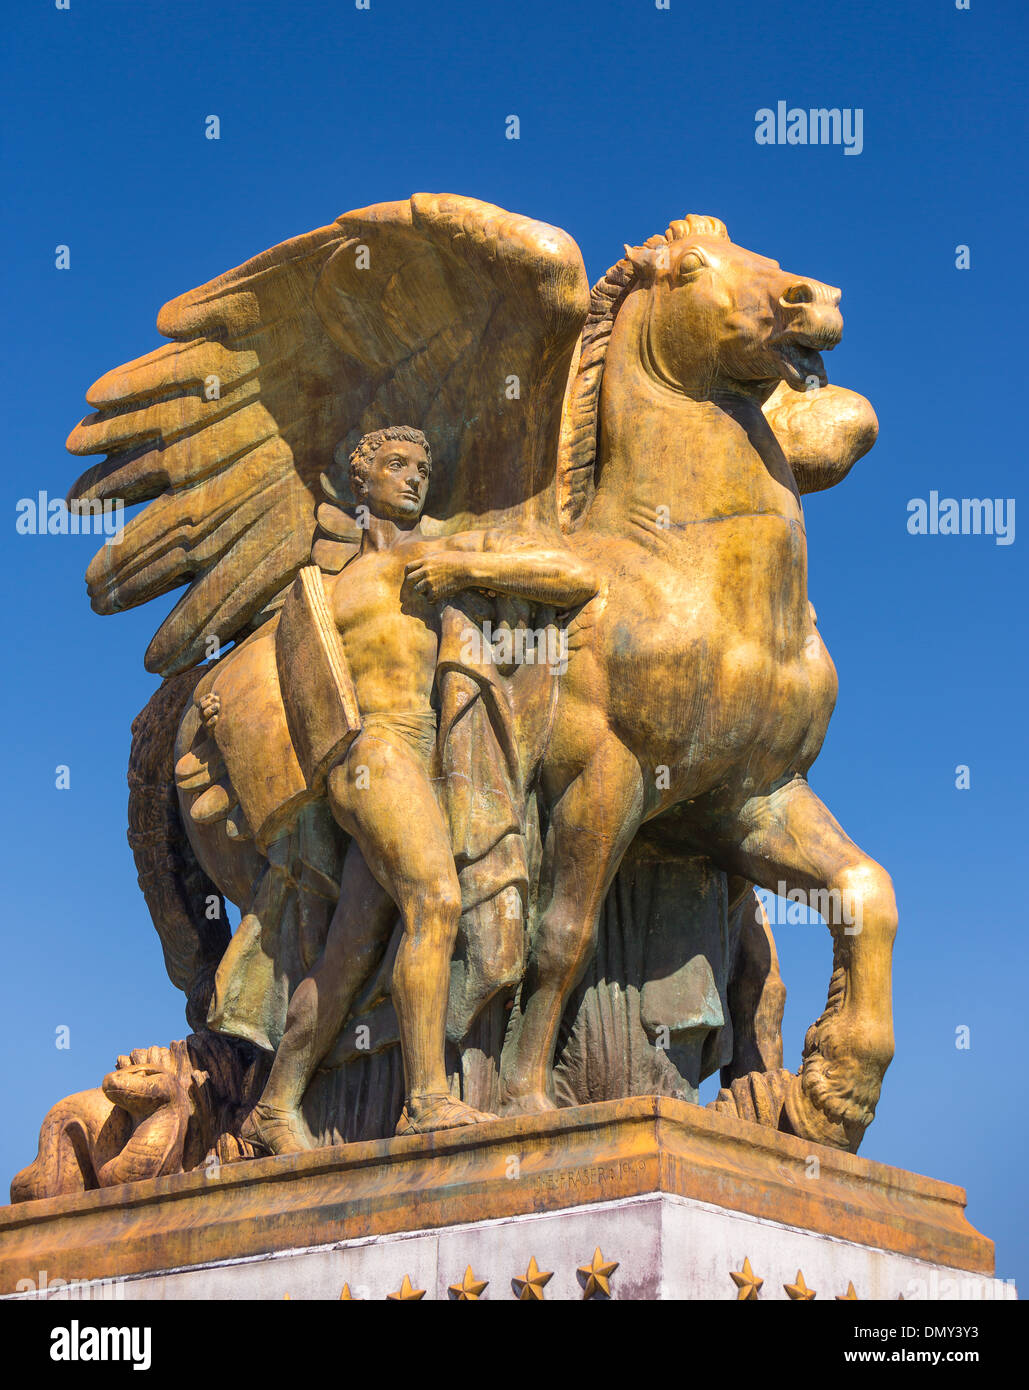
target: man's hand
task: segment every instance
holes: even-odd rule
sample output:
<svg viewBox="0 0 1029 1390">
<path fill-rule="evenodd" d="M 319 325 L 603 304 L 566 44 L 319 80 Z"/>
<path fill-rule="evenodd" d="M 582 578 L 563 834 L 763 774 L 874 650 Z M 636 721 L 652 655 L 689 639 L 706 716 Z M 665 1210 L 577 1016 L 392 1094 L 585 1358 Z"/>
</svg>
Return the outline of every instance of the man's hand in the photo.
<svg viewBox="0 0 1029 1390">
<path fill-rule="evenodd" d="M 419 560 L 408 563 L 405 567 L 405 581 L 411 583 L 415 589 L 431 602 L 440 602 L 471 586 L 472 580 L 467 557 L 460 554 L 442 553 L 428 554 Z"/>
</svg>

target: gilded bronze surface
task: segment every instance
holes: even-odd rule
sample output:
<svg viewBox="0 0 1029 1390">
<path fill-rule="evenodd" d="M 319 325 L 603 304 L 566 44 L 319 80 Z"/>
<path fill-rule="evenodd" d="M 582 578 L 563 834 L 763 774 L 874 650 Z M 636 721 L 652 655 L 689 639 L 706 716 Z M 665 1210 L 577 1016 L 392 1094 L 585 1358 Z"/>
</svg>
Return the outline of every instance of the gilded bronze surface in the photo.
<svg viewBox="0 0 1029 1390">
<path fill-rule="evenodd" d="M 824 740 L 838 685 L 809 600 L 802 494 L 836 485 L 876 440 L 876 416 L 863 396 L 828 383 L 821 354 L 841 340 L 840 291 L 734 244 L 717 218 L 689 215 L 625 254 L 590 291 L 578 246 L 562 231 L 466 197 L 421 194 L 344 215 L 169 303 L 157 320 L 170 343 L 102 377 L 86 396 L 95 410 L 68 439 L 73 454 L 106 453 L 74 486 L 73 498 L 148 503 L 86 575 L 94 609 L 109 614 L 186 587 L 145 655 L 162 684 L 133 727 L 128 830 L 144 894 L 194 1033 L 186 1042 L 135 1054 L 95 1091 L 60 1102 L 45 1120 L 37 1161 L 14 1180 L 14 1200 L 57 1195 L 264 1154 L 455 1128 L 591 1102 L 654 1094 L 695 1101 L 700 1080 L 719 1070 L 718 1112 L 853 1153 L 870 1123 L 893 1048 L 890 965 L 896 915 L 890 878 L 845 833 L 805 780 Z M 756 887 L 802 891 L 827 919 L 835 953 L 826 1007 L 808 1031 L 799 1072 L 782 1067 L 783 983 Z M 225 901 L 242 917 L 230 934 Z"/>
</svg>

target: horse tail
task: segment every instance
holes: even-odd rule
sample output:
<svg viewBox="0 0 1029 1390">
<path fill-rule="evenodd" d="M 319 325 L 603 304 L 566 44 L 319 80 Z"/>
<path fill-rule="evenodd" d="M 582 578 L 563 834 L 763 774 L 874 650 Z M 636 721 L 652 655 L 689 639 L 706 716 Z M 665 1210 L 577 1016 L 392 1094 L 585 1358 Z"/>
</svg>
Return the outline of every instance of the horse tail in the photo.
<svg viewBox="0 0 1029 1390">
<path fill-rule="evenodd" d="M 168 976 L 187 996 L 186 1019 L 197 1032 L 205 1028 L 217 965 L 230 939 L 223 896 L 202 868 L 185 833 L 178 802 L 174 772 L 174 748 L 179 723 L 206 668 L 195 668 L 166 679 L 133 722 L 129 765 L 128 836 L 141 889 L 161 942 Z M 212 899 L 217 902 L 217 913 L 210 913 Z"/>
</svg>

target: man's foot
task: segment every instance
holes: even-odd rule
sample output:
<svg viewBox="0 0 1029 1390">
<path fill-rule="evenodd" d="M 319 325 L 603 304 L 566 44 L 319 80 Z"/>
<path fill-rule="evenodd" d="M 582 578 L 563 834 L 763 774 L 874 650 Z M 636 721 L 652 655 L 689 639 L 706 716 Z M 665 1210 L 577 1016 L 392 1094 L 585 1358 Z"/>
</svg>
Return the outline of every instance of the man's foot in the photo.
<svg viewBox="0 0 1029 1390">
<path fill-rule="evenodd" d="M 308 1151 L 314 1146 L 297 1112 L 258 1101 L 242 1126 L 240 1134 L 241 1139 L 253 1146 L 258 1154 L 281 1155 Z"/>
<path fill-rule="evenodd" d="M 495 1115 L 477 1110 L 447 1094 L 447 1093 L 412 1096 L 402 1113 L 396 1128 L 397 1136 L 426 1133 L 456 1128 L 495 1119 Z"/>
</svg>

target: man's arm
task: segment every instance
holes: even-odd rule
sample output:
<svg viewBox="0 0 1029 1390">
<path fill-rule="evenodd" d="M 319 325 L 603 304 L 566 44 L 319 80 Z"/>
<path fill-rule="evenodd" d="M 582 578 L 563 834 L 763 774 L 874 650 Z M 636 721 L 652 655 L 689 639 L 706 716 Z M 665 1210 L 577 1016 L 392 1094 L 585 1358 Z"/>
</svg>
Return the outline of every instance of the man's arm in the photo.
<svg viewBox="0 0 1029 1390">
<path fill-rule="evenodd" d="M 406 566 L 406 578 L 432 602 L 441 601 L 464 589 L 483 589 L 567 610 L 586 602 L 596 594 L 600 585 L 594 568 L 565 548 L 546 544 L 542 538 L 506 535 L 501 530 L 482 530 L 441 539 L 440 550 Z"/>
</svg>

